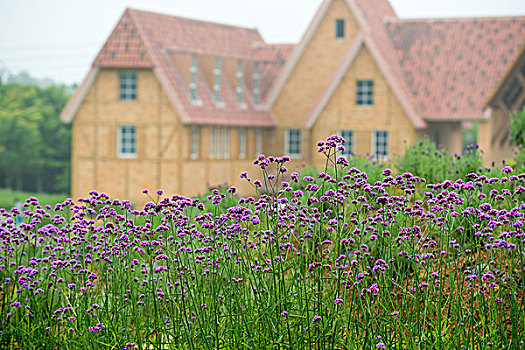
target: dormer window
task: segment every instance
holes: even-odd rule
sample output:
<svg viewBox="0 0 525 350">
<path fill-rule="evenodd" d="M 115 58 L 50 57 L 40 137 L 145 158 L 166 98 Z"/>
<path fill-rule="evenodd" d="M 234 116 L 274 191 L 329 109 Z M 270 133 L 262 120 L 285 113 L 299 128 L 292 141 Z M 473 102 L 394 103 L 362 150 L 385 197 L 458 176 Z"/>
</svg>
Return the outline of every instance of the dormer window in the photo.
<svg viewBox="0 0 525 350">
<path fill-rule="evenodd" d="M 214 88 L 215 98 L 216 102 L 221 102 L 221 71 L 222 61 L 221 57 L 215 57 L 214 79 Z"/>
<path fill-rule="evenodd" d="M 236 92 L 237 96 L 237 101 L 240 105 L 243 101 L 243 61 L 238 59 L 237 64 L 237 70 L 236 74 L 237 82 Z"/>
<path fill-rule="evenodd" d="M 260 97 L 259 92 L 260 94 L 259 85 L 259 62 L 255 62 L 254 64 L 253 73 L 253 101 L 255 105 L 258 105 L 260 101 Z"/>
<path fill-rule="evenodd" d="M 191 74 L 190 85 L 190 92 L 192 102 L 197 100 L 197 81 L 198 65 L 198 61 L 197 54 L 192 54 L 191 59 L 190 76 Z"/>
<path fill-rule="evenodd" d="M 120 84 L 120 100 L 124 101 L 137 100 L 137 71 L 121 71 L 119 76 Z"/>
<path fill-rule="evenodd" d="M 344 38 L 345 34 L 345 20 L 343 19 L 336 19 L 335 25 L 336 23 L 335 32 L 335 37 L 338 39 Z"/>
</svg>

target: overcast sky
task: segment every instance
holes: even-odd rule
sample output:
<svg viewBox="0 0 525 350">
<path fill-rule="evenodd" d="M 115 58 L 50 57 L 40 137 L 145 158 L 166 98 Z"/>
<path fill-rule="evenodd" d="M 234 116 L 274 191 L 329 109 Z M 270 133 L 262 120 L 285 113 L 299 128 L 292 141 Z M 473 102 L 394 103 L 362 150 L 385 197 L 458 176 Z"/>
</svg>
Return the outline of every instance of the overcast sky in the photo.
<svg viewBox="0 0 525 350">
<path fill-rule="evenodd" d="M 81 81 L 88 70 L 94 58 L 126 7 L 130 7 L 186 17 L 257 28 L 266 41 L 272 43 L 297 43 L 323 0 L 0 0 L 0 68 L 3 64 L 13 72 L 24 70 L 39 78 L 48 77 L 67 84 Z M 403 18 L 426 17 L 459 17 L 482 16 L 525 15 L 525 0 L 390 0 L 392 5 L 398 16 Z"/>
</svg>

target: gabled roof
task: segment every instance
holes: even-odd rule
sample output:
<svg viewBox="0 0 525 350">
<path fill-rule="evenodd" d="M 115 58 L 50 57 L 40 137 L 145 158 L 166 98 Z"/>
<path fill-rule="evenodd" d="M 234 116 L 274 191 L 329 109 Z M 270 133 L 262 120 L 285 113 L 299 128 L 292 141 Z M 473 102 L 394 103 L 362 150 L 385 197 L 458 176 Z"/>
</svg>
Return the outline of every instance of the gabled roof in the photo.
<svg viewBox="0 0 525 350">
<path fill-rule="evenodd" d="M 486 102 L 509 67 L 517 58 L 521 48 L 525 43 L 525 16 L 510 17 L 465 18 L 453 19 L 386 19 L 384 24 L 396 52 L 395 57 L 401 68 L 402 76 L 409 90 L 412 102 L 418 113 L 427 120 L 448 120 L 479 119 L 483 118 L 483 110 Z"/>
<path fill-rule="evenodd" d="M 243 99 L 246 103 L 241 106 L 237 103 L 235 89 L 236 82 L 230 82 L 225 74 L 222 75 L 221 84 L 222 103 L 216 103 L 213 97 L 212 88 L 202 71 L 198 72 L 197 86 L 200 103 L 191 102 L 188 83 L 183 80 L 179 69 L 169 54 L 175 52 L 196 53 L 200 55 L 217 56 L 255 61 L 263 58 L 261 77 L 261 91 L 262 95 L 269 89 L 291 51 L 291 45 L 267 45 L 256 29 L 239 27 L 172 16 L 132 9 L 127 9 L 94 61 L 93 68 L 68 103 L 61 116 L 63 121 L 71 121 L 100 68 L 151 68 L 175 110 L 185 124 L 239 125 L 250 126 L 273 126 L 275 122 L 269 111 L 254 105 L 249 89 L 245 88 Z"/>
</svg>

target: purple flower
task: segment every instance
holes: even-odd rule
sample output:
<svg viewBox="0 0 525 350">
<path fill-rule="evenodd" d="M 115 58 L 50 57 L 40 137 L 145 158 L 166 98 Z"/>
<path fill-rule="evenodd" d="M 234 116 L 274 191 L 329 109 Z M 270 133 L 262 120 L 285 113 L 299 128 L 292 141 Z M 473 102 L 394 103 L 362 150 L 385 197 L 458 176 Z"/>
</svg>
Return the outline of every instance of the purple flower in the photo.
<svg viewBox="0 0 525 350">
<path fill-rule="evenodd" d="M 322 317 L 318 315 L 315 315 L 313 318 L 313 322 L 317 322 L 322 320 Z"/>
<path fill-rule="evenodd" d="M 386 345 L 384 343 L 380 342 L 381 343 L 376 344 L 376 348 L 385 349 L 386 349 Z"/>
</svg>

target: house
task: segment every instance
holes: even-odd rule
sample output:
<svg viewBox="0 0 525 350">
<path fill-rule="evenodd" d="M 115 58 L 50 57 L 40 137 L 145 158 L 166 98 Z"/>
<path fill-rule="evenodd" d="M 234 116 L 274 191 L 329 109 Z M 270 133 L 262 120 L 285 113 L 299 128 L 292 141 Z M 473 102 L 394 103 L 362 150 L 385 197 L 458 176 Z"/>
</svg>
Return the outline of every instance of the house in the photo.
<svg viewBox="0 0 525 350">
<path fill-rule="evenodd" d="M 316 152 L 315 142 L 337 132 L 346 139 L 346 155 L 367 153 L 386 158 L 404 151 L 405 144 L 427 135 L 453 153 L 462 151 L 461 128 L 478 121 L 478 139 L 488 159 L 509 154 L 508 112 L 521 108 L 525 102 L 525 16 L 451 19 L 399 19 L 387 0 L 324 0 L 298 45 L 274 45 L 266 43 L 256 29 L 219 24 L 130 9 L 126 10 L 94 61 L 91 69 L 63 111 L 62 120 L 73 123 L 72 176 L 72 196 L 79 197 L 94 189 L 141 204 L 146 201 L 142 188 L 162 188 L 168 193 L 194 195 L 205 192 L 206 187 L 226 183 L 237 186 L 241 193 L 247 193 L 249 185 L 238 176 L 241 171 L 255 170 L 251 163 L 256 154 L 290 155 L 296 166 L 303 163 L 321 166 L 324 159 Z"/>
</svg>

